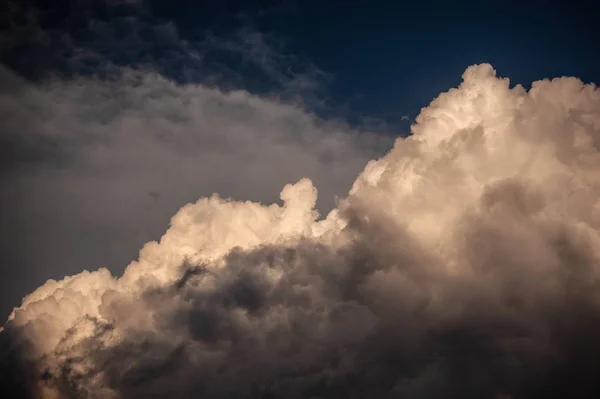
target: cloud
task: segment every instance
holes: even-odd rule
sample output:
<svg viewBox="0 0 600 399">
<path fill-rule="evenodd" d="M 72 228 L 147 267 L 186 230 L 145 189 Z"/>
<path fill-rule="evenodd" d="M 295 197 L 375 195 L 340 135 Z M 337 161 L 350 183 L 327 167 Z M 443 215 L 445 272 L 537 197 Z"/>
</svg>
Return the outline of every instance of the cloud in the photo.
<svg viewBox="0 0 600 399">
<path fill-rule="evenodd" d="M 6 69 L 1 69 L 0 100 L 2 155 L 0 203 L 5 227 L 2 232 L 2 263 L 15 283 L 4 291 L 3 308 L 6 313 L 16 300 L 46 279 L 74 273 L 84 267 L 94 269 L 105 265 L 118 274 L 144 242 L 159 238 L 173 213 L 185 203 L 217 191 L 226 197 L 246 198 L 253 201 L 274 202 L 282 185 L 308 176 L 320 187 L 319 209 L 326 211 L 334 206 L 335 195 L 344 195 L 366 161 L 390 148 L 391 139 L 350 128 L 343 123 L 324 120 L 298 105 L 256 96 L 242 90 L 224 92 L 201 84 L 178 84 L 158 74 L 128 69 L 110 80 L 84 77 L 68 80 L 56 79 L 34 84 L 21 79 Z M 31 278 L 24 282 L 21 273 L 25 270 Z"/>
<path fill-rule="evenodd" d="M 103 269 L 47 282 L 27 297 L 6 324 L 2 335 L 13 355 L 3 362 L 20 371 L 20 381 L 34 381 L 37 394 L 96 398 L 187 397 L 388 397 L 411 398 L 465 397 L 482 398 L 595 397 L 600 391 L 596 361 L 600 355 L 599 263 L 600 259 L 600 132 L 600 91 L 571 77 L 535 82 L 529 92 L 497 77 L 491 65 L 469 66 L 459 87 L 439 96 L 417 116 L 411 137 L 397 140 L 393 150 L 383 157 L 369 162 L 348 194 L 328 216 L 320 219 L 314 210 L 318 191 L 307 178 L 285 186 L 281 194 L 282 206 L 227 200 L 215 195 L 182 207 L 159 242 L 149 242 L 119 278 Z M 234 93 L 228 97 L 214 91 L 203 96 L 193 92 L 210 107 L 213 101 L 244 109 L 266 106 L 276 122 L 296 111 Z M 187 137 L 175 142 L 187 149 Z M 123 133 L 125 144 L 136 139 Z M 230 133 L 247 146 L 251 142 Z"/>
<path fill-rule="evenodd" d="M 176 11 L 195 16 L 192 30 L 187 19 L 168 19 L 172 13 L 156 2 L 95 1 L 55 8 L 34 0 L 8 3 L 2 17 L 7 29 L 0 33 L 0 216 L 4 222 L 0 234 L 0 262 L 4 278 L 12 283 L 0 292 L 0 313 L 7 315 L 20 298 L 47 279 L 76 273 L 83 267 L 94 269 L 103 266 L 118 275 L 146 241 L 159 239 L 174 212 L 186 203 L 215 192 L 233 197 L 268 203 L 275 201 L 282 185 L 307 176 L 319 186 L 318 210 L 325 213 L 335 205 L 335 197 L 345 193 L 366 161 L 382 154 L 392 145 L 392 138 L 365 132 L 371 128 L 351 128 L 327 115 L 323 93 L 327 76 L 308 61 L 287 52 L 281 39 L 251 29 L 252 7 L 240 6 L 246 13 L 239 17 L 230 16 L 223 7 L 188 3 Z M 200 24 L 198 18 L 215 19 L 208 24 Z M 268 8 L 264 12 L 287 12 Z"/>
</svg>

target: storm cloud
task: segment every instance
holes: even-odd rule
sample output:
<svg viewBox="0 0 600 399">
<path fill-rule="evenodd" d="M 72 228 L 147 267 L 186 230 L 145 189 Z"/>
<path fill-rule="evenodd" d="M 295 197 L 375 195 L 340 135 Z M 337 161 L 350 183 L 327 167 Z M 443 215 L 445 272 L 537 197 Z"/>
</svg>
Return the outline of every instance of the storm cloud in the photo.
<svg viewBox="0 0 600 399">
<path fill-rule="evenodd" d="M 600 91 L 572 77 L 535 82 L 529 92 L 500 78 L 489 64 L 468 67 L 458 88 L 443 93 L 419 114 L 410 137 L 397 139 L 393 149 L 383 157 L 369 162 L 348 193 L 324 219 L 315 210 L 319 180 L 300 179 L 281 190 L 282 205 L 235 201 L 215 195 L 182 207 L 159 242 L 148 242 L 120 278 L 103 269 L 48 282 L 26 297 L 11 315 L 3 330 L 4 367 L 13 371 L 13 387 L 41 397 L 132 398 L 160 397 L 263 398 L 389 397 L 394 398 L 591 398 L 599 395 L 600 269 Z M 225 154 L 231 141 L 248 145 L 263 136 L 244 137 L 245 119 L 253 107 L 265 107 L 286 130 L 295 128 L 286 118 L 298 111 L 237 93 L 227 95 L 195 87 L 189 102 L 203 101 L 202 112 L 211 121 L 222 103 L 240 110 L 240 129 L 225 130 L 222 147 Z M 191 118 L 185 90 L 153 76 L 150 87 L 177 91 L 174 108 L 160 107 L 160 115 Z M 122 146 L 135 146 L 137 137 L 127 117 L 112 125 L 120 128 Z M 86 161 L 102 160 L 103 130 L 99 127 Z M 305 157 L 282 141 L 281 159 Z M 352 155 L 344 132 L 331 148 Z M 284 137 L 321 143 L 315 148 L 329 148 L 304 131 Z M 182 154 L 194 138 L 183 135 L 175 144 Z M 235 172 L 257 167 L 253 157 Z M 122 97 L 124 105 L 137 100 L 127 90 Z M 199 166 L 197 180 L 211 179 Z M 149 144 L 143 156 L 155 154 Z"/>
</svg>

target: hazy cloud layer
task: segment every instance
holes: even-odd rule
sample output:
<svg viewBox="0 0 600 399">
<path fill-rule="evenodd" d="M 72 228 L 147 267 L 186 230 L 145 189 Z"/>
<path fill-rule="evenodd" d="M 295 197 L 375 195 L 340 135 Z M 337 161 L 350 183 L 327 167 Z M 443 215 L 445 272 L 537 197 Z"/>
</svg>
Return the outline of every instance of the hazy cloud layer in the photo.
<svg viewBox="0 0 600 399">
<path fill-rule="evenodd" d="M 0 295 L 0 313 L 7 314 L 23 295 L 47 279 L 78 272 L 82 266 L 94 269 L 103 265 L 118 275 L 144 242 L 159 238 L 173 213 L 186 203 L 214 193 L 257 201 L 274 202 L 282 185 L 308 175 L 323 192 L 318 205 L 323 212 L 334 206 L 334 196 L 344 194 L 366 161 L 390 148 L 392 140 L 349 128 L 342 122 L 324 120 L 312 113 L 324 110 L 321 93 L 327 76 L 309 62 L 286 52 L 283 43 L 273 36 L 255 31 L 243 11 L 255 12 L 248 6 L 238 6 L 242 13 L 225 24 L 215 20 L 194 32 L 169 20 L 168 1 L 115 1 L 97 0 L 61 5 L 32 0 L 5 2 L 0 8 L 0 97 L 0 201 L 2 221 L 0 260 L 5 283 Z M 228 14 L 222 6 L 188 4 L 200 18 Z"/>
<path fill-rule="evenodd" d="M 157 74 L 127 70 L 114 79 L 79 78 L 72 80 L 53 80 L 32 85 L 3 68 L 0 89 L 0 139 L 2 143 L 0 183 L 0 204 L 3 220 L 1 262 L 13 284 L 4 288 L 3 308 L 6 313 L 25 292 L 49 278 L 77 272 L 82 266 L 92 269 L 105 266 L 118 273 L 144 242 L 159 238 L 173 213 L 185 203 L 212 193 L 258 201 L 274 202 L 282 185 L 306 176 L 312 178 L 323 193 L 319 202 L 320 210 L 332 209 L 335 195 L 344 195 L 366 161 L 390 147 L 391 139 L 356 131 L 341 123 L 322 120 L 300 106 L 255 96 L 243 91 L 224 92 L 195 84 L 177 84 Z"/>
<path fill-rule="evenodd" d="M 393 150 L 383 158 L 369 162 L 348 195 L 324 220 L 313 211 L 318 195 L 311 181 L 305 178 L 282 189 L 283 206 L 230 201 L 213 196 L 182 207 L 159 242 L 150 242 L 118 279 L 104 269 L 49 282 L 33 292 L 11 316 L 3 332 L 4 368 L 18 371 L 12 388 L 27 387 L 42 397 L 131 398 L 163 397 L 404 398 L 590 398 L 599 396 L 600 275 L 600 91 L 571 77 L 535 83 L 529 92 L 496 76 L 489 64 L 467 68 L 461 86 L 441 95 L 420 113 L 410 138 L 397 140 Z M 276 122 L 296 111 L 242 95 L 194 92 L 209 109 L 224 98 L 244 116 L 248 107 L 265 107 Z M 92 166 L 102 159 L 103 131 L 99 126 L 86 160 Z M 310 143 L 312 128 L 285 138 Z M 136 133 L 117 138 L 124 147 L 136 144 Z M 302 160 L 295 145 L 285 146 L 281 153 Z M 185 153 L 191 139 L 186 136 L 172 145 Z M 223 136 L 252 145 L 233 131 Z M 130 126 L 127 117 L 113 126 Z M 218 143 L 227 155 L 228 140 Z M 247 167 L 255 167 L 256 159 L 246 159 Z"/>
</svg>

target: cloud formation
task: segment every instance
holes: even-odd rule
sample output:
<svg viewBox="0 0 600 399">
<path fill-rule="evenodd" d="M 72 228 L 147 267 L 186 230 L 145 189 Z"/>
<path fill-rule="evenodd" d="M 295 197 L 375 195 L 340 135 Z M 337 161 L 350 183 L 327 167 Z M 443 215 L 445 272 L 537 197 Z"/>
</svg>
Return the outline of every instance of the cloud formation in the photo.
<svg viewBox="0 0 600 399">
<path fill-rule="evenodd" d="M 8 354 L 4 363 L 20 373 L 17 382 L 43 397 L 130 398 L 164 397 L 271 398 L 393 397 L 398 398 L 591 398 L 599 395 L 600 321 L 600 129 L 600 91 L 571 77 L 535 82 L 529 92 L 498 77 L 490 64 L 468 67 L 460 86 L 438 96 L 417 118 L 410 137 L 398 140 L 386 156 L 369 162 L 349 193 L 327 217 L 320 219 L 314 209 L 318 191 L 308 178 L 286 185 L 281 192 L 282 206 L 228 200 L 215 195 L 182 207 L 159 242 L 148 242 L 121 277 L 113 277 L 106 268 L 48 282 L 26 297 L 6 324 L 1 338 Z M 268 105 L 237 92 L 227 100 L 244 109 Z M 202 109 L 217 109 L 224 100 L 223 94 L 211 92 Z M 285 111 L 277 107 L 270 112 L 287 121 Z M 124 144 L 135 145 L 135 136 L 123 135 Z M 183 137 L 180 143 L 184 149 L 191 139 Z"/>
<path fill-rule="evenodd" d="M 275 201 L 281 186 L 307 176 L 322 188 L 319 209 L 328 210 L 335 206 L 334 197 L 345 193 L 365 163 L 391 146 L 392 139 L 350 128 L 342 122 L 325 121 L 298 104 L 258 97 L 241 90 L 226 92 L 199 84 L 178 84 L 158 74 L 129 70 L 110 80 L 83 77 L 73 80 L 54 80 L 39 84 L 28 83 L 7 70 L 0 70 L 0 138 L 1 142 L 0 207 L 5 228 L 1 233 L 1 262 L 8 275 L 25 270 L 34 281 L 12 278 L 16 282 L 3 291 L 2 309 L 6 315 L 18 299 L 48 278 L 76 273 L 83 267 L 94 269 L 103 266 L 118 274 L 145 242 L 159 238 L 173 213 L 185 203 L 218 191 L 224 196 L 270 203 Z"/>
<path fill-rule="evenodd" d="M 172 215 L 184 204 L 217 191 L 222 195 L 271 204 L 283 185 L 309 176 L 321 189 L 317 207 L 325 213 L 335 205 L 335 196 L 344 195 L 366 162 L 388 150 L 394 139 L 349 126 L 328 116 L 322 93 L 326 76 L 311 63 L 286 51 L 281 39 L 252 29 L 253 5 L 234 5 L 244 16 L 234 16 L 228 6 L 189 2 L 174 10 L 170 2 L 97 0 L 65 5 L 30 0 L 8 2 L 0 7 L 4 29 L 0 34 L 0 218 L 4 221 L 0 234 L 0 270 L 10 285 L 0 290 L 0 314 L 7 315 L 20 298 L 48 279 L 76 273 L 83 267 L 94 269 L 102 266 L 119 275 L 145 242 L 159 238 Z M 173 12 L 194 15 L 193 30 L 188 19 L 173 18 Z M 200 24 L 202 17 L 211 23 Z"/>
</svg>

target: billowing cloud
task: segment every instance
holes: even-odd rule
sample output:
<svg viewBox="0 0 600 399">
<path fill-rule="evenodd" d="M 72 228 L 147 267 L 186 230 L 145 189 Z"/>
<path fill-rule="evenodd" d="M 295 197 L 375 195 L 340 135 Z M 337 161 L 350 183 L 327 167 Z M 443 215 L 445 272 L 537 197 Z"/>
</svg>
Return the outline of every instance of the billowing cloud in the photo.
<svg viewBox="0 0 600 399">
<path fill-rule="evenodd" d="M 599 395 L 600 321 L 600 91 L 571 77 L 535 82 L 529 92 L 497 77 L 491 66 L 483 64 L 466 69 L 461 86 L 437 97 L 416 119 L 411 137 L 397 140 L 392 151 L 380 159 L 369 162 L 346 197 L 322 220 L 315 211 L 318 185 L 305 178 L 282 188 L 282 206 L 228 200 L 215 195 L 182 207 L 159 242 L 148 242 L 120 278 L 103 269 L 49 282 L 26 297 L 7 322 L 1 338 L 8 354 L 4 363 L 20 376 L 14 382 L 43 397 L 130 398 L 165 397 L 189 398 L 274 397 L 290 398 L 371 397 L 425 398 L 587 398 Z M 209 117 L 225 102 L 240 107 L 240 116 L 251 107 L 273 107 L 243 94 L 195 93 L 187 102 L 203 101 L 202 112 Z M 136 146 L 136 137 L 127 117 L 118 121 L 124 145 Z M 244 137 L 244 118 L 240 117 L 239 134 L 225 135 L 222 152 L 227 153 L 229 136 L 248 146 L 260 136 Z M 102 155 L 103 134 L 99 133 L 89 161 L 110 164 Z M 185 89 L 173 108 L 161 107 L 161 113 L 188 109 Z M 273 120 L 285 120 L 292 108 L 272 108 Z M 193 138 L 183 137 L 178 142 L 183 153 Z M 246 160 L 246 168 L 254 167 L 256 158 Z M 124 105 L 133 100 L 124 93 Z M 151 146 L 141 153 L 153 154 Z"/>
</svg>

